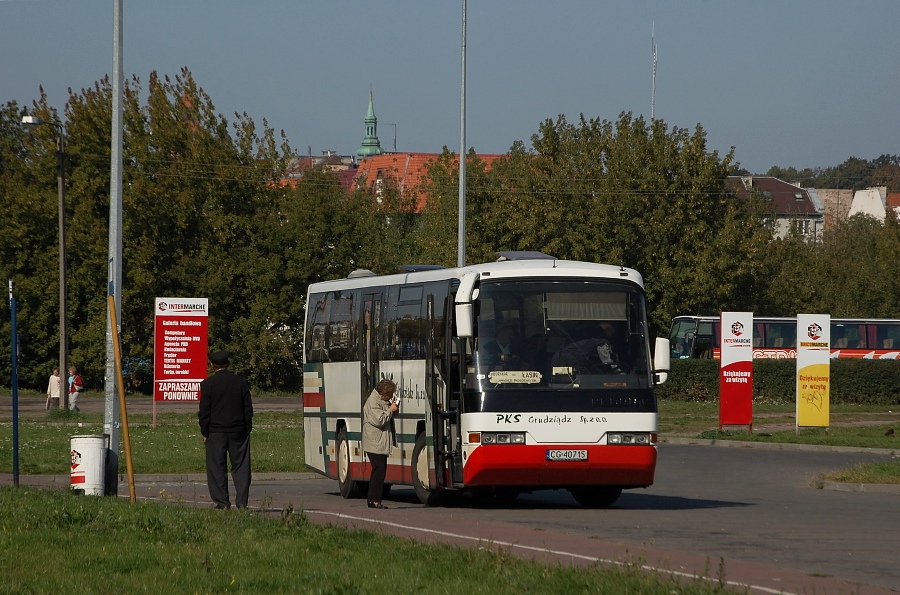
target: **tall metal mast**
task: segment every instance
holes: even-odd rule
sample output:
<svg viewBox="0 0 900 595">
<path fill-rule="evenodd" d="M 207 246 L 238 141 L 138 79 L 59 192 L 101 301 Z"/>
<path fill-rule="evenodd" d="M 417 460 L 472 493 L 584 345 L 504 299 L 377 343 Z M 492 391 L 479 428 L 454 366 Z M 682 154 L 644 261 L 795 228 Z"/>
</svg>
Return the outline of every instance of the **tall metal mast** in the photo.
<svg viewBox="0 0 900 595">
<path fill-rule="evenodd" d="M 655 100 L 656 84 L 657 62 L 657 48 L 655 42 L 655 23 L 653 21 L 651 39 L 652 61 L 652 90 L 651 113 L 651 121 L 655 120 Z"/>
<path fill-rule="evenodd" d="M 460 129 L 459 171 L 458 228 L 458 252 L 457 267 L 465 267 L 465 250 L 466 246 L 465 229 L 466 201 L 465 197 L 466 185 L 466 84 L 466 0 L 462 0 L 462 46 L 461 89 Z"/>
</svg>

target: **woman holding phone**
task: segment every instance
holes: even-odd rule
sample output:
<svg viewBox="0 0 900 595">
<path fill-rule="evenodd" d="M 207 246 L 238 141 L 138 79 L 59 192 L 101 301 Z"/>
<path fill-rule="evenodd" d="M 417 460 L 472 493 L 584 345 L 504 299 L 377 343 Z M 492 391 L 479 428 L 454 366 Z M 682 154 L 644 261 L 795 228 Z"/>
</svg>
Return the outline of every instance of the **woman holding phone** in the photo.
<svg viewBox="0 0 900 595">
<path fill-rule="evenodd" d="M 362 436 L 363 449 L 368 457 L 371 464 L 371 471 L 367 498 L 368 508 L 385 509 L 381 501 L 387 465 L 387 458 L 390 453 L 393 441 L 391 420 L 393 416 L 399 409 L 398 404 L 394 400 L 394 394 L 397 388 L 395 383 L 386 379 L 379 382 L 368 398 L 364 407 L 364 420 Z"/>
</svg>

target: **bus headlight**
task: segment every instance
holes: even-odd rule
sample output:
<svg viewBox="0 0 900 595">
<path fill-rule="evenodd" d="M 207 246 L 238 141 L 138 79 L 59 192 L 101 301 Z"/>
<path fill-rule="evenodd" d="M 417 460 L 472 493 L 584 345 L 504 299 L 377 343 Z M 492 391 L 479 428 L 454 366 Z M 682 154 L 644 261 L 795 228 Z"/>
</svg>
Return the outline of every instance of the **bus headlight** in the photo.
<svg viewBox="0 0 900 595">
<path fill-rule="evenodd" d="M 646 432 L 616 432 L 607 434 L 607 444 L 614 445 L 650 445 L 657 443 L 657 434 Z"/>
<path fill-rule="evenodd" d="M 488 445 L 503 444 L 525 444 L 525 433 L 508 433 L 480 432 L 480 443 Z M 479 439 L 472 438 L 479 438 L 478 434 L 473 432 L 469 434 L 469 443 L 478 443 Z"/>
</svg>

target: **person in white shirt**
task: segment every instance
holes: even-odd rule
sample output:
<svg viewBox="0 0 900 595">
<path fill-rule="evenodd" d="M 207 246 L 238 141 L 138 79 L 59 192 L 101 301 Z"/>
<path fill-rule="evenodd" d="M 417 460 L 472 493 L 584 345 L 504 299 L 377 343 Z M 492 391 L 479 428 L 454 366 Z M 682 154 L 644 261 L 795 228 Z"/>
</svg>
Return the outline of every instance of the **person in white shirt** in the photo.
<svg viewBox="0 0 900 595">
<path fill-rule="evenodd" d="M 49 379 L 47 391 L 47 398 L 45 406 L 47 410 L 54 409 L 59 407 L 62 387 L 62 380 L 59 373 L 59 367 L 54 366 L 50 378 Z"/>
</svg>

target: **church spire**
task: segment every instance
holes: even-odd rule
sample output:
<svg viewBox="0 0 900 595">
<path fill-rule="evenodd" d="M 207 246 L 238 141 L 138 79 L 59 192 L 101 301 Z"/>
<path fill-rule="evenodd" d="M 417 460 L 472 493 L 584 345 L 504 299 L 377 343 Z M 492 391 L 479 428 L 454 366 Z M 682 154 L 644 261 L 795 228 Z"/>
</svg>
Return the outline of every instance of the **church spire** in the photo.
<svg viewBox="0 0 900 595">
<path fill-rule="evenodd" d="M 366 131 L 360 147 L 357 154 L 360 159 L 375 155 L 383 154 L 380 146 L 380 142 L 377 136 L 377 119 L 374 113 L 373 100 L 372 92 L 370 91 L 369 103 L 365 123 Z"/>
</svg>

